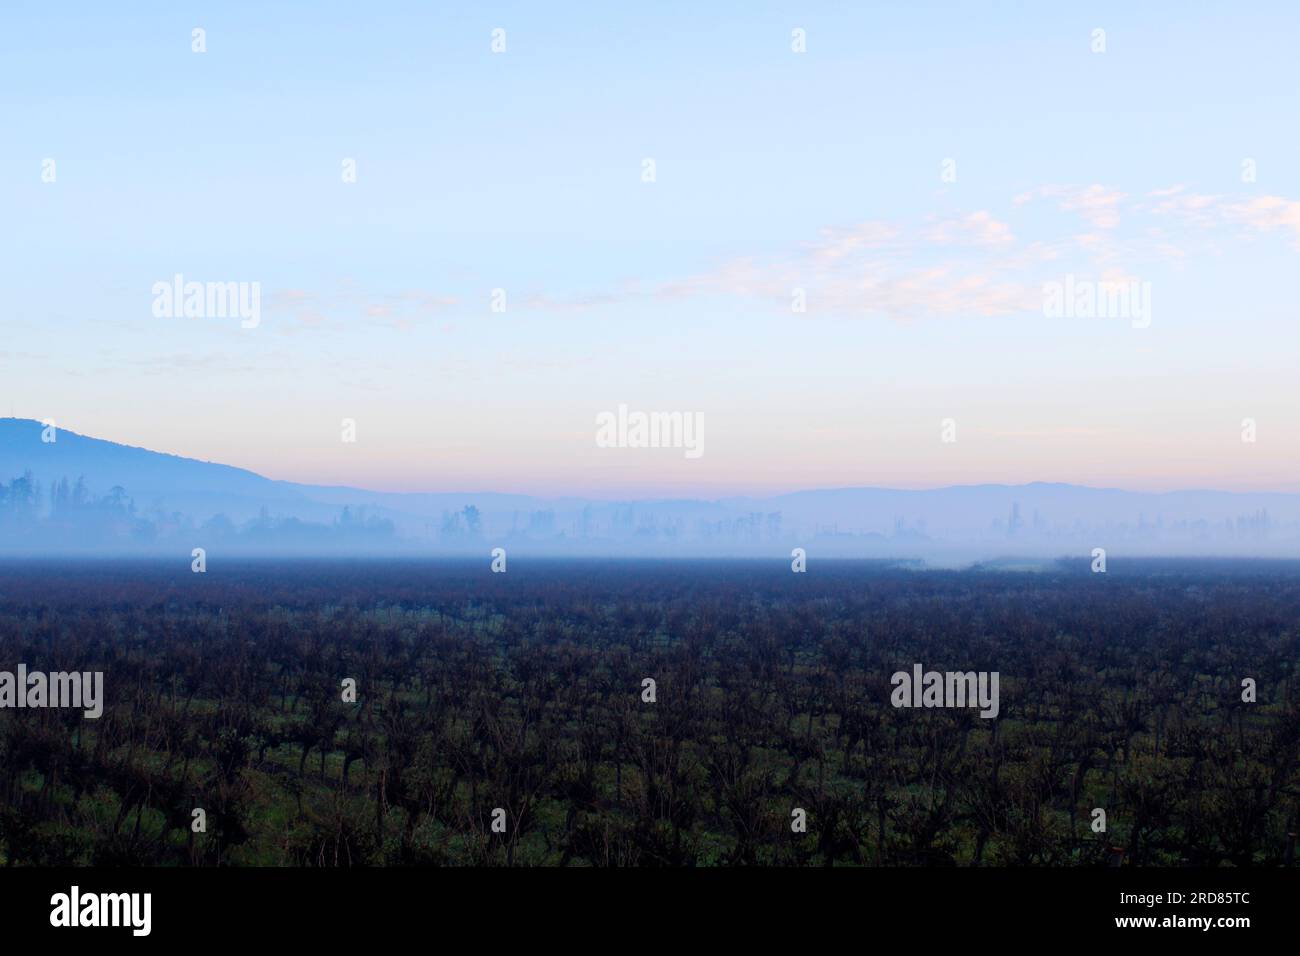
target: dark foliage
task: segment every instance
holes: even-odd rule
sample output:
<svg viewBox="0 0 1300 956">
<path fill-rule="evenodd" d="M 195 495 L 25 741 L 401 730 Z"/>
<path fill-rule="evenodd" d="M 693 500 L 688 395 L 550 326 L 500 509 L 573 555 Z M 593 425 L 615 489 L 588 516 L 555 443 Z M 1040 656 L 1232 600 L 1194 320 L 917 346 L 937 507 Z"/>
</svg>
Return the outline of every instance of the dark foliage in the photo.
<svg viewBox="0 0 1300 956">
<path fill-rule="evenodd" d="M 225 563 L 210 555 L 207 574 L 191 574 L 187 553 L 174 563 L 0 565 L 0 669 L 104 670 L 108 703 L 99 721 L 68 710 L 0 710 L 0 860 L 12 864 L 240 865 L 567 864 L 581 865 L 1100 865 L 1121 855 L 1126 864 L 1279 865 L 1290 861 L 1300 805 L 1300 685 L 1300 565 L 1256 563 L 1114 563 L 1104 576 L 1067 564 L 1047 572 L 913 572 L 876 564 L 822 562 L 798 576 L 784 563 L 511 563 L 508 574 L 490 574 L 487 562 Z M 893 709 L 889 676 L 918 662 L 936 669 L 1001 673 L 1001 716 L 987 721 L 972 710 Z M 1258 703 L 1242 703 L 1241 680 L 1257 681 Z M 807 811 L 807 833 L 791 832 L 792 809 Z M 1106 809 L 1107 833 L 1089 828 L 1094 807 Z M 343 679 L 356 679 L 358 702 L 342 702 Z M 191 832 L 192 809 L 205 809 L 206 832 Z M 657 702 L 642 702 L 645 677 L 657 681 Z M 506 833 L 492 832 L 493 809 L 505 809 Z"/>
</svg>

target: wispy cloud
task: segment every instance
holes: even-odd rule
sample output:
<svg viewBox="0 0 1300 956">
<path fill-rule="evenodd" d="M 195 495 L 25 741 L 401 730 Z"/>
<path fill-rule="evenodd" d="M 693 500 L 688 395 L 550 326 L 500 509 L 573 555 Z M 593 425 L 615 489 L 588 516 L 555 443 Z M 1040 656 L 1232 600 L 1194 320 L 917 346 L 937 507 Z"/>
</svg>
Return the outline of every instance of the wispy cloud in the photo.
<svg viewBox="0 0 1300 956">
<path fill-rule="evenodd" d="M 1044 185 L 1016 196 L 1013 200 L 1013 205 L 1020 206 L 1039 199 L 1055 199 L 1059 209 L 1077 214 L 1092 227 L 1100 229 L 1113 229 L 1119 226 L 1121 205 L 1128 195 L 1100 184 L 1084 185 Z"/>
<path fill-rule="evenodd" d="M 1013 243 L 1015 239 L 1008 224 L 998 220 L 986 211 L 980 211 L 960 218 L 944 220 L 931 227 L 926 236 L 928 241 L 938 245 L 961 244 L 971 244 L 979 246 L 1000 246 Z"/>
<path fill-rule="evenodd" d="M 357 290 L 348 285 L 337 291 L 322 293 L 301 289 L 285 289 L 272 291 L 266 298 L 266 310 L 271 320 L 284 315 L 293 321 L 291 325 L 281 326 L 280 331 L 291 333 L 296 325 L 299 329 L 344 329 L 359 321 L 400 330 L 408 330 L 432 318 L 442 318 L 448 312 L 462 303 L 456 296 L 423 290 L 409 290 L 393 293 L 374 293 Z"/>
<path fill-rule="evenodd" d="M 1058 279 L 1062 270 L 1084 271 L 1103 281 L 1134 281 L 1154 262 L 1182 267 L 1215 227 L 1234 226 L 1261 232 L 1289 230 L 1300 240 L 1300 203 L 1274 196 L 1246 198 L 1192 193 L 1181 185 L 1153 189 L 1136 201 L 1123 191 L 1100 185 L 1044 185 L 1017 195 L 1010 200 L 1010 212 L 1032 202 L 1049 199 L 1057 210 L 1083 220 L 1084 230 L 1072 225 L 1050 234 L 1051 223 L 1025 222 L 1041 233 L 1022 242 L 1010 221 L 988 209 L 933 219 L 918 225 L 880 221 L 823 228 L 815 238 L 774 254 L 734 256 L 703 272 L 658 284 L 629 284 L 622 291 L 588 297 L 586 303 L 614 304 L 629 298 L 667 300 L 720 296 L 760 299 L 774 308 L 789 310 L 796 290 L 804 290 L 809 315 L 870 316 L 909 321 L 925 317 L 992 316 L 1041 311 L 1043 282 Z"/>
<path fill-rule="evenodd" d="M 990 208 L 926 217 L 915 223 L 874 220 L 824 227 L 811 239 L 794 242 L 774 252 L 738 254 L 692 274 L 666 280 L 624 279 L 606 288 L 565 294 L 533 289 L 519 296 L 518 307 L 561 315 L 599 312 L 634 303 L 679 302 L 718 297 L 756 300 L 775 310 L 802 312 L 812 316 L 873 317 L 907 322 L 930 317 L 988 317 L 1041 312 L 1043 284 L 1070 270 L 1108 281 L 1135 281 L 1153 262 L 1182 268 L 1198 254 L 1214 253 L 1220 243 L 1278 231 L 1291 234 L 1300 248 L 1300 202 L 1276 196 L 1229 196 L 1193 192 L 1181 184 L 1152 188 L 1134 200 L 1126 192 L 1100 184 L 1076 185 L 1048 184 L 1011 196 L 1004 215 Z M 462 300 L 451 294 L 417 291 L 375 295 L 349 288 L 323 296 L 300 290 L 282 290 L 269 297 L 269 307 L 290 314 L 301 328 L 340 327 L 357 320 L 402 330 L 458 307 Z M 1061 226 L 1018 213 L 1032 203 L 1044 203 L 1066 216 Z"/>
</svg>

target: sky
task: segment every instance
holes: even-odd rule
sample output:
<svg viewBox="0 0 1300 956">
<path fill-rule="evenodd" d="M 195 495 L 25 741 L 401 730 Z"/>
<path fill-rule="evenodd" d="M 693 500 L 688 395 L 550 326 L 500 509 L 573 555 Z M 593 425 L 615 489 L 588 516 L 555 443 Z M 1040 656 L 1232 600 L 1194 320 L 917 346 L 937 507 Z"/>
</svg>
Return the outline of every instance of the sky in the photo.
<svg viewBox="0 0 1300 956">
<path fill-rule="evenodd" d="M 908 488 L 1050 480 L 1122 488 L 1300 491 L 1300 337 L 1293 277 L 1300 262 L 1300 7 L 1293 3 L 1009 4 L 718 3 L 706 4 L 282 3 L 9 3 L 0 10 L 0 413 L 48 420 L 83 434 L 248 468 L 273 478 L 397 491 L 498 491 L 598 497 L 735 495 L 862 485 Z M 619 410 L 681 413 L 699 424 L 700 450 L 601 446 L 596 421 Z M 180 274 L 184 282 L 257 284 L 259 316 L 169 314 L 156 289 Z M 1052 310 L 1050 291 L 1125 289 L 1134 308 Z"/>
</svg>

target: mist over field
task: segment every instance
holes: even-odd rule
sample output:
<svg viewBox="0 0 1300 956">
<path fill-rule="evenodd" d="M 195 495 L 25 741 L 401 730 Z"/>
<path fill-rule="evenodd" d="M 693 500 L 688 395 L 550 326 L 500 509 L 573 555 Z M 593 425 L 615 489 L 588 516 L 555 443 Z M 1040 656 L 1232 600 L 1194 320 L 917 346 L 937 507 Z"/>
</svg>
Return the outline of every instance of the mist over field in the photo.
<svg viewBox="0 0 1300 956">
<path fill-rule="evenodd" d="M 799 491 L 765 498 L 607 500 L 536 497 L 479 490 L 393 493 L 275 481 L 239 468 L 131 447 L 61 429 L 47 442 L 40 422 L 4 418 L 0 430 L 0 551 L 63 553 L 172 553 L 200 546 L 233 554 L 482 554 L 497 546 L 533 555 L 779 557 L 800 546 L 816 557 L 886 557 L 946 564 L 1014 557 L 1043 558 L 1089 553 L 1094 546 L 1130 556 L 1220 555 L 1300 558 L 1300 495 L 1189 490 L 1159 494 L 1051 483 L 957 486 L 924 490 L 853 488 Z"/>
</svg>

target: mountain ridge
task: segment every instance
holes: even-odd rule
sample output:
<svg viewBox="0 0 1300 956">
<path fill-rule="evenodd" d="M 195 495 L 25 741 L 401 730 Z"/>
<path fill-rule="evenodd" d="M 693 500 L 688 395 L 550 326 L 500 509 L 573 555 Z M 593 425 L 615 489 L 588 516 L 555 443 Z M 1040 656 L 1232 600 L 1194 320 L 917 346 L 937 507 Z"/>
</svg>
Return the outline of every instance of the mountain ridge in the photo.
<svg viewBox="0 0 1300 956">
<path fill-rule="evenodd" d="M 132 504 L 135 520 L 201 527 L 215 519 L 266 528 L 269 518 L 295 523 L 295 535 L 307 526 L 337 528 L 341 521 L 355 533 L 357 521 L 390 526 L 392 547 L 432 547 L 453 551 L 478 548 L 489 539 L 560 551 L 662 554 L 767 553 L 803 542 L 821 541 L 829 551 L 891 549 L 909 556 L 961 552 L 988 557 L 993 546 L 1033 553 L 1073 550 L 1102 538 L 1143 545 L 1152 553 L 1242 551 L 1271 556 L 1300 556 L 1300 493 L 1206 490 L 1148 492 L 1039 481 L 1016 485 L 989 483 L 914 489 L 862 486 L 797 490 L 769 496 L 679 497 L 603 500 L 493 492 L 383 492 L 343 485 L 315 485 L 270 478 L 243 467 L 182 456 L 58 429 L 53 442 L 43 442 L 44 424 L 30 419 L 0 418 L 0 484 L 30 472 L 39 491 L 82 478 L 93 493 L 104 494 L 120 488 Z"/>
</svg>

